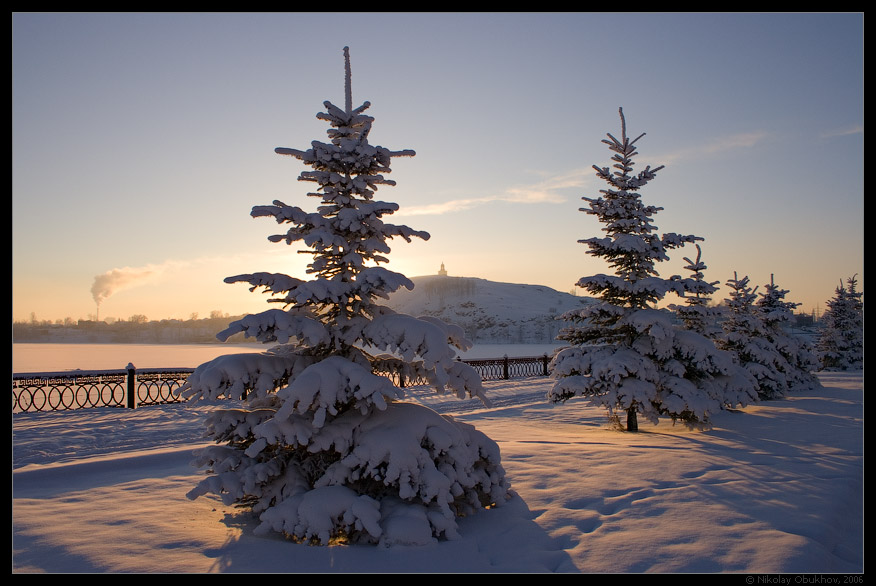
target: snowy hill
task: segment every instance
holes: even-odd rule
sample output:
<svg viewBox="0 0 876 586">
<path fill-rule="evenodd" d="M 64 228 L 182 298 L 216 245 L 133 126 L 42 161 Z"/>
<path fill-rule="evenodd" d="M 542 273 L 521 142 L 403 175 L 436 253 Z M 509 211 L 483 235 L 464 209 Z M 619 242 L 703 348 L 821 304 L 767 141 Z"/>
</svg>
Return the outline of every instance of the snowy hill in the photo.
<svg viewBox="0 0 876 586">
<path fill-rule="evenodd" d="M 542 344 L 554 342 L 563 323 L 556 317 L 566 311 L 580 307 L 592 299 L 557 291 L 545 286 L 494 282 L 477 278 L 432 275 L 411 278 L 416 287 L 411 291 L 403 289 L 391 295 L 387 305 L 399 312 L 417 316 L 430 315 L 463 328 L 468 339 L 474 343 L 519 344 Z"/>
</svg>

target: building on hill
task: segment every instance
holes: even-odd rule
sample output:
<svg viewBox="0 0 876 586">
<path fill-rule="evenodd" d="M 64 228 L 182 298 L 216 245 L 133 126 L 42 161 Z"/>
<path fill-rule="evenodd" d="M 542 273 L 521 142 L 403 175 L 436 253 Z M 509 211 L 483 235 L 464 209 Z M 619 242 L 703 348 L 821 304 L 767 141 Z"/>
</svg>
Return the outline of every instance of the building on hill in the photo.
<svg viewBox="0 0 876 586">
<path fill-rule="evenodd" d="M 442 262 L 439 270 L 438 273 L 439 276 L 447 276 L 447 271 L 446 271 L 444 263 Z"/>
</svg>

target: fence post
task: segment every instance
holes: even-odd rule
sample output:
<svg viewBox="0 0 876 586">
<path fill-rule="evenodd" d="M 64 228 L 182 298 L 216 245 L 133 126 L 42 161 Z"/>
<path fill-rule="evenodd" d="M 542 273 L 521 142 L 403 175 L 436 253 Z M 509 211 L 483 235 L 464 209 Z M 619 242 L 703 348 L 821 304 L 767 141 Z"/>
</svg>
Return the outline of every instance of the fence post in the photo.
<svg viewBox="0 0 876 586">
<path fill-rule="evenodd" d="M 134 409 L 136 408 L 136 370 L 133 364 L 129 363 L 126 368 L 127 370 L 127 388 L 126 392 L 127 396 L 127 408 Z"/>
<path fill-rule="evenodd" d="M 544 377 L 549 375 L 549 370 L 548 366 L 549 364 L 549 360 L 547 355 L 546 353 L 543 357 L 543 373 Z"/>
<path fill-rule="evenodd" d="M 503 366 L 503 371 L 504 379 L 509 379 L 509 359 L 507 354 L 504 355 Z"/>
</svg>

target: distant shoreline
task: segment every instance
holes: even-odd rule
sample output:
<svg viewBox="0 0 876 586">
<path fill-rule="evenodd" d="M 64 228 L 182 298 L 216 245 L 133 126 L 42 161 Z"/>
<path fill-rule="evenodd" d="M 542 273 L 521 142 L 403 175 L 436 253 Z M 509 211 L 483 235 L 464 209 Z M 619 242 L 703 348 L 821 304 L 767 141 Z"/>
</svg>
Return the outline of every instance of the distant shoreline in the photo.
<svg viewBox="0 0 876 586">
<path fill-rule="evenodd" d="M 239 343 L 136 343 L 42 342 L 13 342 L 12 367 L 13 374 L 78 370 L 107 370 L 124 369 L 130 362 L 137 368 L 193 368 L 220 355 L 244 352 L 260 352 L 269 350 L 272 345 L 255 342 Z M 510 358 L 539 357 L 545 355 L 552 356 L 554 351 L 564 345 L 556 342 L 549 344 L 475 344 L 469 351 L 456 353 L 462 359 L 499 359 L 506 355 Z"/>
</svg>

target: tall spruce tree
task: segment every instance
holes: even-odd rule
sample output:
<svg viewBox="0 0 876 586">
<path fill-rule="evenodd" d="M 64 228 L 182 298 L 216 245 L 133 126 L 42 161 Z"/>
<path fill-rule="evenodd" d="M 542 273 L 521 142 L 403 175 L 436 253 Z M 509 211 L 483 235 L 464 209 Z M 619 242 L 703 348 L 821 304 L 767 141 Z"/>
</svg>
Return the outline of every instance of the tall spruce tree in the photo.
<svg viewBox="0 0 876 586">
<path fill-rule="evenodd" d="M 635 144 L 644 134 L 632 140 L 627 137 L 625 119 L 620 108 L 621 130 L 620 140 L 610 134 L 603 141 L 613 153 L 613 168 L 593 166 L 599 178 L 609 184 L 598 198 L 582 197 L 590 206 L 581 210 L 603 222 L 606 236 L 580 240 L 589 247 L 588 254 L 604 259 L 616 271 L 614 275 L 600 274 L 581 278 L 576 284 L 601 300 L 582 309 L 564 314 L 562 318 L 574 323 L 562 331 L 559 338 L 573 344 L 555 355 L 551 367 L 556 380 L 549 394 L 550 401 L 561 402 L 580 395 L 607 409 L 611 418 L 618 421 L 618 414 L 626 412 L 626 430 L 637 431 L 639 413 L 656 424 L 663 415 L 692 427 L 708 427 L 710 414 L 741 397 L 752 397 L 752 381 L 734 362 L 731 354 L 719 350 L 703 335 L 675 326 L 671 312 L 656 309 L 656 305 L 669 291 L 682 296 L 686 288 L 696 288 L 696 283 L 676 277 L 665 279 L 659 277 L 655 263 L 668 260 L 667 251 L 702 239 L 693 235 L 657 234 L 651 217 L 663 208 L 643 204 L 638 191 L 654 178 L 662 166 L 633 173 L 633 157 L 637 154 Z"/>
<path fill-rule="evenodd" d="M 291 225 L 287 232 L 269 237 L 270 242 L 303 243 L 312 257 L 307 273 L 315 277 L 307 281 L 287 275 L 263 272 L 229 277 L 227 283 L 248 282 L 253 290 L 263 288 L 281 308 L 243 317 L 217 336 L 222 340 L 239 331 L 276 346 L 265 353 L 223 356 L 197 368 L 180 392 L 192 401 L 246 399 L 211 413 L 207 423 L 208 433 L 217 443 L 200 451 L 197 462 L 210 473 L 189 495 L 191 499 L 210 492 L 221 496 L 224 502 L 247 506 L 261 519 L 256 533 L 275 531 L 300 541 L 326 544 L 337 539 L 359 543 L 420 544 L 457 535 L 456 517 L 504 502 L 508 490 L 497 444 L 474 428 L 417 404 L 403 402 L 404 393 L 389 376 L 426 377 L 438 392 L 485 398 L 479 375 L 469 366 L 455 359 L 455 348 L 470 347 L 461 330 L 438 321 L 395 313 L 377 302 L 400 287 L 413 288 L 411 280 L 377 265 L 387 262 L 388 238 L 428 238 L 428 234 L 382 221 L 399 206 L 373 199 L 377 187 L 395 183 L 387 178 L 392 157 L 415 155 L 412 150 L 394 151 L 368 143 L 373 118 L 364 114 L 369 102 L 353 109 L 349 52 L 345 46 L 345 108 L 328 103 L 316 117 L 329 123 L 329 142 L 313 141 L 310 149 L 277 148 L 275 152 L 298 159 L 310 167 L 298 177 L 319 187 L 307 195 L 321 200 L 315 213 L 280 202 L 253 208 L 252 215 Z"/>
<path fill-rule="evenodd" d="M 820 321 L 816 349 L 821 366 L 825 370 L 853 370 L 863 368 L 863 293 L 857 290 L 857 274 L 847 279 L 847 288 L 841 281 L 835 292 L 835 296 L 827 302 L 827 308 Z"/>
</svg>

